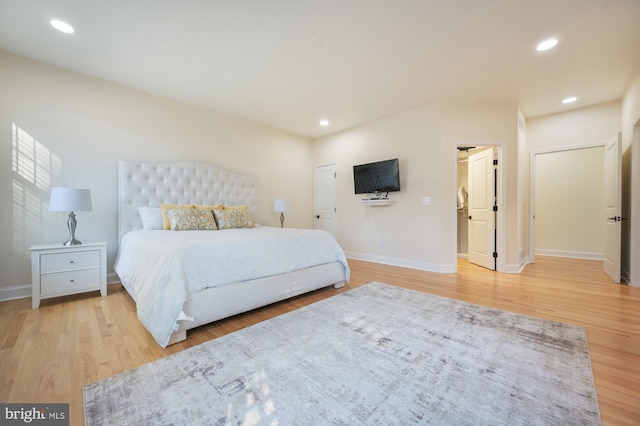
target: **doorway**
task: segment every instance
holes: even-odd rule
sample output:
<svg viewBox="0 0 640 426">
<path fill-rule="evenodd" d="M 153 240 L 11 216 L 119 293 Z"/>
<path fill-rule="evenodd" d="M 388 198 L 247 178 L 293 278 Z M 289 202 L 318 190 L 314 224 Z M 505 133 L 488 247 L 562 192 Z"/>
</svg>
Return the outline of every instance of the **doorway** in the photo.
<svg viewBox="0 0 640 426">
<path fill-rule="evenodd" d="M 457 257 L 491 270 L 499 270 L 498 263 L 500 256 L 499 243 L 502 236 L 498 231 L 498 220 L 501 188 L 499 176 L 500 156 L 500 149 L 496 146 L 457 145 L 457 188 L 456 192 L 457 206 Z"/>
<path fill-rule="evenodd" d="M 536 255 L 603 260 L 604 269 L 611 277 L 614 282 L 620 282 L 620 244 L 618 236 L 620 232 L 620 184 L 620 136 L 618 135 L 610 141 L 531 153 L 530 166 L 530 261 L 534 264 Z M 618 148 L 611 156 L 611 146 Z M 614 265 L 607 270 L 609 263 Z"/>
<path fill-rule="evenodd" d="M 336 162 L 328 164 L 316 166 L 314 170 L 314 228 L 323 230 L 328 232 L 337 238 L 337 169 Z"/>
</svg>

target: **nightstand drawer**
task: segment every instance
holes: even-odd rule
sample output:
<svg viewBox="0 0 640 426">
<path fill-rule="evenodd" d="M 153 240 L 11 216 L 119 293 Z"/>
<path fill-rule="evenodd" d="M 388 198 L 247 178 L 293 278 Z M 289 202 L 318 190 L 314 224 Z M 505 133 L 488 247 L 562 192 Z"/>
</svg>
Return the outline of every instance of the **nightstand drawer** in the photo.
<svg viewBox="0 0 640 426">
<path fill-rule="evenodd" d="M 66 272 L 54 273 L 46 274 L 41 276 L 41 295 L 63 294 L 90 288 L 100 289 L 100 268 L 95 268 Z"/>
<path fill-rule="evenodd" d="M 62 253 L 58 253 L 42 254 L 40 259 L 41 265 L 40 271 L 42 274 L 56 272 L 68 271 L 91 268 L 99 268 L 100 264 L 100 250 L 91 250 L 89 251 L 78 251 Z"/>
</svg>

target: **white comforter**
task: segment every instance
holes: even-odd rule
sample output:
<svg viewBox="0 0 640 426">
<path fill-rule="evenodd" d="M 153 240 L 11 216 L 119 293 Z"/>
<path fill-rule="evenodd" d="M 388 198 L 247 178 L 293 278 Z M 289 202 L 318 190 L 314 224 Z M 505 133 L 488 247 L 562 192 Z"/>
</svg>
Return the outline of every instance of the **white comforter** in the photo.
<svg viewBox="0 0 640 426">
<path fill-rule="evenodd" d="M 347 282 L 349 278 L 349 269 L 343 250 L 329 233 L 320 230 L 286 229 L 267 227 L 259 227 L 252 229 L 236 229 L 217 231 L 152 231 L 144 230 L 129 232 L 123 237 L 114 268 L 121 280 L 127 283 L 132 296 L 136 300 L 138 317 L 160 345 L 165 347 L 175 327 L 188 293 L 194 293 L 206 288 L 281 274 L 318 265 L 339 261 L 343 264 Z"/>
</svg>

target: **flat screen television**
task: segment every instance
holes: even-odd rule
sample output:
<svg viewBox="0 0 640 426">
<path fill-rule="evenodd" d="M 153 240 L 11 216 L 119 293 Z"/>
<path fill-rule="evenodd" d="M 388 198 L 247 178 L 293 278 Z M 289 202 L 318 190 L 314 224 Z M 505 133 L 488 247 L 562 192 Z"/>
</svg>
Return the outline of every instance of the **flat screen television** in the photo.
<svg viewBox="0 0 640 426">
<path fill-rule="evenodd" d="M 378 197 L 389 192 L 400 191 L 399 166 L 399 162 L 397 158 L 388 160 L 358 165 L 353 165 L 355 194 L 371 194 L 375 193 Z"/>
</svg>

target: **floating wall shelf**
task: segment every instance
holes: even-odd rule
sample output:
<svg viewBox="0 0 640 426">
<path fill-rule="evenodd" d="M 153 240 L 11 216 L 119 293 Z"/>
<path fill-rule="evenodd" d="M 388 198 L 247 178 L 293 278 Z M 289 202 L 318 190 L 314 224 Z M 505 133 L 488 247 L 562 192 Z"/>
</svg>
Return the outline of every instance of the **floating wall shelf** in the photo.
<svg viewBox="0 0 640 426">
<path fill-rule="evenodd" d="M 394 200 L 388 199 L 362 199 L 361 202 L 366 205 L 371 206 L 387 206 L 392 204 Z"/>
</svg>

